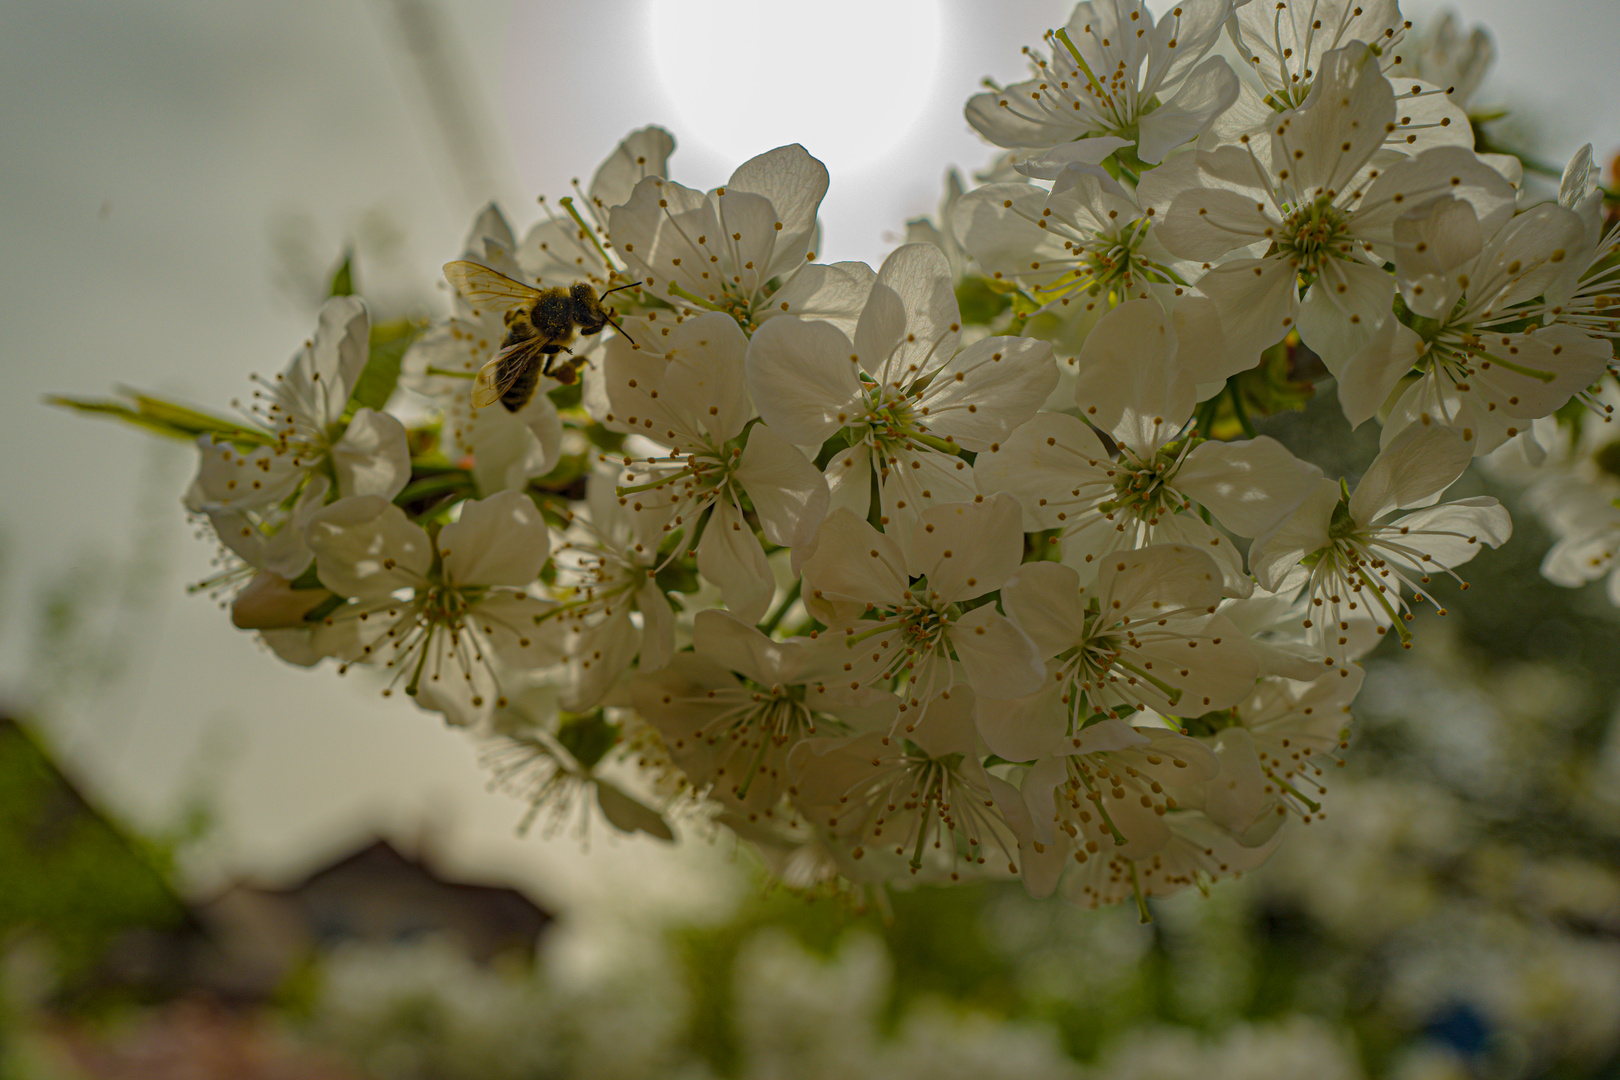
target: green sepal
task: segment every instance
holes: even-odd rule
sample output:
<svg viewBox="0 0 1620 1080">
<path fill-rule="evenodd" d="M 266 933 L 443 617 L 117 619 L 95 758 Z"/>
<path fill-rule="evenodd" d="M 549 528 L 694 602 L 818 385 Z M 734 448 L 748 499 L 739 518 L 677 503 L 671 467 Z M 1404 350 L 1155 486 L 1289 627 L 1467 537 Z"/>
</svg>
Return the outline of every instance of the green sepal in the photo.
<svg viewBox="0 0 1620 1080">
<path fill-rule="evenodd" d="M 556 737 L 559 744 L 570 753 L 583 769 L 590 770 L 596 766 L 618 742 L 621 734 L 618 725 L 609 723 L 601 710 L 586 714 L 563 714 Z"/>
<path fill-rule="evenodd" d="M 1210 712 L 1197 716 L 1180 718 L 1183 732 L 1189 736 L 1200 737 L 1212 736 L 1227 728 L 1242 725 L 1234 707 L 1226 709 Z"/>
<path fill-rule="evenodd" d="M 1010 302 L 1015 316 L 1021 316 L 1025 318 L 1040 310 L 1043 306 L 1041 302 L 1020 290 L 1010 294 Z"/>
<path fill-rule="evenodd" d="M 349 601 L 345 597 L 334 594 L 313 608 L 302 617 L 306 623 L 320 623 L 333 613 L 344 606 Z"/>
<path fill-rule="evenodd" d="M 666 594 L 694 594 L 701 586 L 694 568 L 686 558 L 672 560 L 658 569 L 655 576 L 655 581 L 659 589 Z"/>
<path fill-rule="evenodd" d="M 1358 528 L 1350 509 L 1350 494 L 1347 483 L 1341 477 L 1341 498 L 1335 505 L 1332 512 L 1328 529 L 1328 537 L 1335 541 L 1345 540 L 1354 535 Z"/>
<path fill-rule="evenodd" d="M 330 281 L 327 297 L 348 296 L 355 295 L 356 291 L 353 271 L 353 249 L 346 249 L 341 262 L 335 270 Z"/>
<path fill-rule="evenodd" d="M 418 467 L 413 469 L 413 477 L 394 499 L 394 503 L 415 517 L 431 509 L 437 513 L 466 498 L 472 497 L 475 493 L 471 475 L 467 470 L 452 468 L 427 472 Z M 436 502 L 430 507 L 415 505 L 445 495 L 457 496 L 449 500 Z"/>
</svg>

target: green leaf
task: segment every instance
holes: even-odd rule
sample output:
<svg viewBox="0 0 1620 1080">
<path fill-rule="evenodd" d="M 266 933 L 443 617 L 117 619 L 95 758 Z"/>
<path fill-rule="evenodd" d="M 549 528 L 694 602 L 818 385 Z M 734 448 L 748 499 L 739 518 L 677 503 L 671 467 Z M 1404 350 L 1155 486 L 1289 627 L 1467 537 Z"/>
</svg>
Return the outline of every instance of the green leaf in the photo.
<svg viewBox="0 0 1620 1080">
<path fill-rule="evenodd" d="M 262 444 L 270 442 L 268 434 L 230 419 L 203 412 L 162 399 L 125 389 L 125 400 L 78 398 L 52 394 L 46 398 L 47 403 L 87 414 L 108 416 L 167 437 L 190 441 L 202 434 L 213 434 L 229 441 Z"/>
<path fill-rule="evenodd" d="M 377 410 L 384 409 L 397 387 L 403 357 L 410 345 L 422 332 L 422 326 L 412 319 L 399 319 L 386 322 L 374 323 L 371 328 L 368 360 L 357 382 L 349 403 L 350 413 L 365 406 Z"/>
<path fill-rule="evenodd" d="M 341 262 L 334 272 L 330 284 L 328 292 L 328 297 L 355 295 L 356 291 L 354 283 L 353 266 L 353 250 L 346 250 Z"/>
<path fill-rule="evenodd" d="M 965 324 L 989 325 L 1010 305 L 1011 300 L 1006 290 L 997 289 L 990 279 L 979 277 L 969 277 L 959 282 L 955 291 L 962 319 Z"/>
<path fill-rule="evenodd" d="M 1315 389 L 1304 366 L 1307 359 L 1315 363 L 1314 354 L 1307 355 L 1291 336 L 1262 352 L 1256 367 L 1230 377 L 1224 390 L 1200 406 L 1200 430 L 1208 437 L 1225 440 L 1253 437 L 1253 420 L 1285 412 L 1302 410 L 1314 395 Z"/>
</svg>

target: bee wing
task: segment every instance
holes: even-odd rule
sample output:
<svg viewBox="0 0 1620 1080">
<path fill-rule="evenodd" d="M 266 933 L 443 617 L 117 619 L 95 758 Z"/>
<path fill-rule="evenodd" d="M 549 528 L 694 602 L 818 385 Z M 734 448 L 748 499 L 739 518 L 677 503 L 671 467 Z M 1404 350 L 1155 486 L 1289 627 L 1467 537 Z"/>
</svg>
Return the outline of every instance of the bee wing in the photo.
<svg viewBox="0 0 1620 1080">
<path fill-rule="evenodd" d="M 475 408 L 486 408 L 497 403 L 522 375 L 530 363 L 539 363 L 539 355 L 529 356 L 525 362 L 507 363 L 508 359 L 535 350 L 538 344 L 534 339 L 517 343 L 501 350 L 477 372 L 470 399 Z"/>
<path fill-rule="evenodd" d="M 480 264 L 463 260 L 446 263 L 442 270 L 447 280 L 457 289 L 459 293 L 479 310 L 485 305 L 509 308 L 517 304 L 532 302 L 540 297 L 540 291 Z"/>
</svg>

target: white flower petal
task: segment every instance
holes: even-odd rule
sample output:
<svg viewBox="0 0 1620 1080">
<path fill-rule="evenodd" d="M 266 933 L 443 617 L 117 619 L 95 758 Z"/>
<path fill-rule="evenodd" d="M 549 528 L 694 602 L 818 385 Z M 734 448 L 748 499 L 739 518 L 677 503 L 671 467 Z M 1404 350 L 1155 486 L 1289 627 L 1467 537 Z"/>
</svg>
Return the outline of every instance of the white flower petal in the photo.
<svg viewBox="0 0 1620 1080">
<path fill-rule="evenodd" d="M 999 588 L 1019 568 L 1024 548 L 1020 507 L 1011 495 L 1001 494 L 982 502 L 956 502 L 933 506 L 921 512 L 910 543 L 908 571 L 912 576 L 926 576 L 930 593 L 946 603 L 972 599 Z"/>
<path fill-rule="evenodd" d="M 749 192 L 762 196 L 769 201 L 782 228 L 777 238 L 778 251 L 772 265 L 798 264 L 803 261 L 806 248 L 815 231 L 816 213 L 828 187 L 828 174 L 824 165 L 798 144 L 791 144 L 761 154 L 739 166 L 730 179 L 726 191 Z"/>
<path fill-rule="evenodd" d="M 754 317 L 761 324 L 782 314 L 831 323 L 849 337 L 853 336 L 858 319 L 877 275 L 863 262 L 840 262 L 833 264 L 808 264 L 798 270 L 770 298 L 769 305 Z"/>
<path fill-rule="evenodd" d="M 1208 56 L 1192 71 L 1172 98 L 1143 117 L 1140 123 L 1140 143 L 1138 155 L 1143 162 L 1158 163 L 1172 149 L 1196 138 L 1208 128 L 1214 117 L 1228 108 L 1236 101 L 1239 90 L 1239 78 L 1222 56 Z M 1195 9 L 1208 9 L 1218 6 L 1207 3 L 1188 5 Z M 1186 43 L 1178 41 L 1178 52 Z"/>
<path fill-rule="evenodd" d="M 1046 667 L 1030 638 L 1006 617 L 996 612 L 993 605 L 986 604 L 967 612 L 953 624 L 951 639 L 969 683 L 979 698 L 1011 699 L 1034 693 L 1047 681 Z"/>
<path fill-rule="evenodd" d="M 794 547 L 808 540 L 826 515 L 830 499 L 826 479 L 801 451 L 763 424 L 754 426 L 749 433 L 748 441 L 733 473 L 734 478 L 748 494 L 760 518 L 760 525 L 767 538 L 779 546 Z"/>
<path fill-rule="evenodd" d="M 1338 368 L 1370 338 L 1382 322 L 1389 320 L 1395 291 L 1395 279 L 1381 267 L 1346 259 L 1329 259 L 1322 262 L 1320 276 L 1307 293 L 1300 307 L 1298 329 L 1302 340 L 1321 356 L 1330 369 Z"/>
<path fill-rule="evenodd" d="M 1326 192 L 1338 193 L 1352 191 L 1357 175 L 1382 144 L 1395 117 L 1394 91 L 1382 74 L 1376 56 L 1366 43 L 1354 41 L 1325 55 L 1303 106 L 1284 115 L 1272 125 L 1272 161 L 1285 164 L 1278 172 L 1286 170 L 1290 188 L 1313 196 Z"/>
<path fill-rule="evenodd" d="M 1011 762 L 1029 761 L 1062 751 L 1069 723 L 1068 716 L 1059 699 L 1063 689 L 1062 684 L 1048 677 L 1043 677 L 1041 689 L 1018 698 L 1000 699 L 978 694 L 976 718 L 979 733 L 990 752 Z"/>
<path fill-rule="evenodd" d="M 1256 539 L 1249 552 L 1249 565 L 1261 587 L 1276 592 L 1293 591 L 1308 577 L 1309 571 L 1299 560 L 1329 546 L 1331 542 L 1328 531 L 1334 509 L 1340 501 L 1339 485 L 1324 477 L 1292 513 L 1269 532 Z"/>
<path fill-rule="evenodd" d="M 871 448 L 863 443 L 835 453 L 824 473 L 829 492 L 828 514 L 841 507 L 864 521 L 869 509 L 872 483 Z"/>
<path fill-rule="evenodd" d="M 1388 318 L 1377 330 L 1360 350 L 1348 358 L 1338 373 L 1338 392 L 1342 410 L 1353 428 L 1378 414 L 1391 394 L 1427 348 L 1417 333 L 1394 318 Z"/>
<path fill-rule="evenodd" d="M 960 317 L 949 266 L 944 254 L 931 244 L 907 244 L 890 253 L 879 270 L 868 301 L 856 328 L 855 349 L 863 368 L 883 382 L 900 388 L 937 369 L 956 353 L 960 336 Z"/>
<path fill-rule="evenodd" d="M 1257 191 L 1210 186 L 1198 186 L 1185 189 L 1175 195 L 1163 220 L 1156 226 L 1154 235 L 1169 250 L 1182 258 L 1204 262 L 1217 260 L 1236 250 L 1269 240 L 1275 233 L 1278 224 L 1271 209 Z M 1203 171 L 1194 178 L 1201 184 L 1211 184 L 1215 179 Z M 1218 163 L 1219 158 L 1206 159 Z"/>
<path fill-rule="evenodd" d="M 1191 545 L 1162 543 L 1130 552 L 1122 552 L 1110 557 L 1098 571 L 1095 592 L 1104 607 L 1136 621 L 1152 621 L 1174 612 L 1211 610 L 1221 601 L 1223 580 L 1219 565 L 1205 552 Z"/>
<path fill-rule="evenodd" d="M 1370 524 L 1395 509 L 1429 504 L 1459 477 L 1474 457 L 1474 442 L 1459 430 L 1436 424 L 1416 424 L 1407 428 L 1384 448 L 1363 475 L 1351 497 L 1349 507 L 1352 518 L 1359 524 Z"/>
<path fill-rule="evenodd" d="M 341 595 L 365 600 L 384 598 L 401 588 L 414 588 L 422 582 L 433 561 L 433 547 L 425 531 L 408 520 L 401 509 L 379 496 L 357 496 L 341 499 L 312 514 L 305 538 L 315 553 L 318 574 L 323 585 Z"/>
<path fill-rule="evenodd" d="M 634 666 L 643 671 L 657 670 L 654 666 L 641 667 L 635 663 L 643 635 L 633 623 L 627 606 L 621 606 L 597 624 L 571 630 L 567 641 L 570 681 L 563 689 L 560 702 L 567 708 L 575 712 L 588 710 L 601 702 L 624 672 Z"/>
<path fill-rule="evenodd" d="M 1080 598 L 1080 577 L 1073 568 L 1050 562 L 1035 562 L 1022 565 L 1002 589 L 1001 600 L 1008 615 L 1034 642 L 1043 659 L 1051 657 L 1078 644 L 1085 636 L 1084 608 Z"/>
<path fill-rule="evenodd" d="M 1063 413 L 1041 412 L 1013 432 L 1006 441 L 977 457 L 973 471 L 980 491 L 987 495 L 1005 491 L 1015 496 L 1024 510 L 1023 529 L 1030 532 L 1062 525 L 1061 512 L 1047 499 L 1052 492 L 1063 492 L 1075 485 L 1077 473 L 1091 467 L 1091 463 L 1107 463 L 1109 456 L 1095 433 L 1081 420 Z"/>
<path fill-rule="evenodd" d="M 1431 572 L 1439 567 L 1449 568 L 1461 565 L 1476 555 L 1482 545 L 1498 547 L 1512 536 L 1511 516 L 1496 500 L 1488 497 L 1473 497 L 1419 510 L 1391 521 L 1383 532 L 1391 542 L 1419 553 L 1420 557 L 1414 558 L 1385 546 L 1379 547 L 1391 560 L 1422 572 Z"/>
<path fill-rule="evenodd" d="M 1448 314 L 1462 294 L 1464 287 L 1457 272 L 1482 251 L 1484 236 L 1477 214 L 1469 203 L 1447 197 L 1434 200 L 1422 212 L 1410 212 L 1395 219 L 1392 234 L 1399 287 L 1407 307 L 1417 315 L 1438 319 Z"/>
<path fill-rule="evenodd" d="M 950 438 L 964 448 L 976 452 L 986 450 L 993 443 L 1005 439 L 1015 427 L 1033 417 L 1058 383 L 1058 370 L 1049 344 L 1029 338 L 995 337 L 981 340 L 961 351 L 939 370 L 915 405 L 932 434 Z"/>
<path fill-rule="evenodd" d="M 1391 165 L 1369 186 L 1355 214 L 1351 228 L 1356 238 L 1372 242 L 1386 252 L 1393 240 L 1393 227 L 1399 218 L 1440 197 L 1456 198 L 1472 206 L 1486 235 L 1494 232 L 1512 216 L 1517 196 L 1510 184 L 1495 170 L 1483 162 L 1468 147 L 1438 147 Z"/>
<path fill-rule="evenodd" d="M 1241 536 L 1254 538 L 1272 527 L 1313 489 L 1322 476 L 1321 470 L 1296 458 L 1287 448 L 1267 435 L 1255 439 L 1231 442 L 1210 441 L 1198 445 L 1175 474 L 1174 486 L 1208 509 L 1225 528 Z"/>
<path fill-rule="evenodd" d="M 503 491 L 482 500 L 468 500 L 462 507 L 460 518 L 439 531 L 438 544 L 447 583 L 457 586 L 507 586 L 522 588 L 535 581 L 550 555 L 549 531 L 538 509 L 528 495 L 517 491 Z"/>
<path fill-rule="evenodd" d="M 362 407 L 355 414 L 341 440 L 332 448 L 331 456 L 340 495 L 376 495 L 391 500 L 403 490 L 411 476 L 410 453 L 404 425 L 390 414 Z"/>
<path fill-rule="evenodd" d="M 369 320 L 363 303 L 354 296 L 330 297 L 322 306 L 314 338 L 295 358 L 276 385 L 276 398 L 287 411 L 318 431 L 338 421 L 347 407 L 349 396 L 369 356 Z"/>
<path fill-rule="evenodd" d="M 1203 274 L 1197 283 L 1199 290 L 1216 304 L 1220 314 L 1222 334 L 1228 348 L 1240 354 L 1251 353 L 1258 359 L 1258 354 L 1284 337 L 1296 322 L 1298 303 L 1295 269 L 1284 258 L 1234 259 Z"/>
<path fill-rule="evenodd" d="M 844 425 L 863 413 L 856 365 L 850 359 L 854 349 L 848 337 L 830 323 L 806 321 L 789 316 L 771 319 L 756 331 L 747 348 L 746 371 L 748 388 L 767 426 L 793 445 L 818 446 Z"/>
<path fill-rule="evenodd" d="M 729 500 L 720 499 L 715 504 L 698 545 L 697 562 L 699 573 L 720 588 L 727 609 L 745 622 L 756 623 L 764 617 L 774 593 L 774 581 L 759 542 L 746 521 Z"/>
<path fill-rule="evenodd" d="M 588 190 L 592 202 L 605 209 L 610 209 L 627 201 L 637 183 L 646 176 L 667 176 L 667 159 L 675 148 L 675 139 L 662 127 L 648 126 L 632 132 L 623 139 L 597 169 L 591 180 Z"/>
<path fill-rule="evenodd" d="M 1076 360 L 1079 374 L 1076 386 L 1076 401 L 1086 419 L 1139 452 L 1155 450 L 1189 419 L 1196 404 L 1196 383 L 1175 361 L 1177 342 L 1169 320 L 1160 304 L 1151 300 L 1131 300 L 1099 319 Z"/>
<path fill-rule="evenodd" d="M 824 622 L 832 622 L 835 605 L 856 605 L 862 610 L 869 601 L 894 607 L 906 596 L 909 582 L 902 553 L 892 538 L 880 533 L 848 510 L 840 508 L 829 512 L 816 538 L 816 549 L 802 567 L 804 601 L 809 611 Z"/>
</svg>

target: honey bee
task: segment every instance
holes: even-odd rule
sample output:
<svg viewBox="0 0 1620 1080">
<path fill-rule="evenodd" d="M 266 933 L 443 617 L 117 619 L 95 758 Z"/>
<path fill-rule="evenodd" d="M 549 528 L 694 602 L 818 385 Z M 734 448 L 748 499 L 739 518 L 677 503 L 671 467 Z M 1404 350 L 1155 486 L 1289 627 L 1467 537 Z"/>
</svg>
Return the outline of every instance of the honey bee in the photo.
<svg viewBox="0 0 1620 1080">
<path fill-rule="evenodd" d="M 463 260 L 447 263 L 443 269 L 445 276 L 476 309 L 492 302 L 504 307 L 505 334 L 499 352 L 478 371 L 471 397 L 473 406 L 484 409 L 498 401 L 510 412 L 520 411 L 532 397 L 543 373 L 567 385 L 575 382 L 584 359 L 573 357 L 569 345 L 577 335 L 597 335 L 609 324 L 624 333 L 590 283 L 577 282 L 570 287 L 533 288 L 481 264 Z M 605 291 L 603 295 L 640 284 L 634 282 Z M 557 354 L 569 352 L 569 359 L 558 363 Z"/>
</svg>

